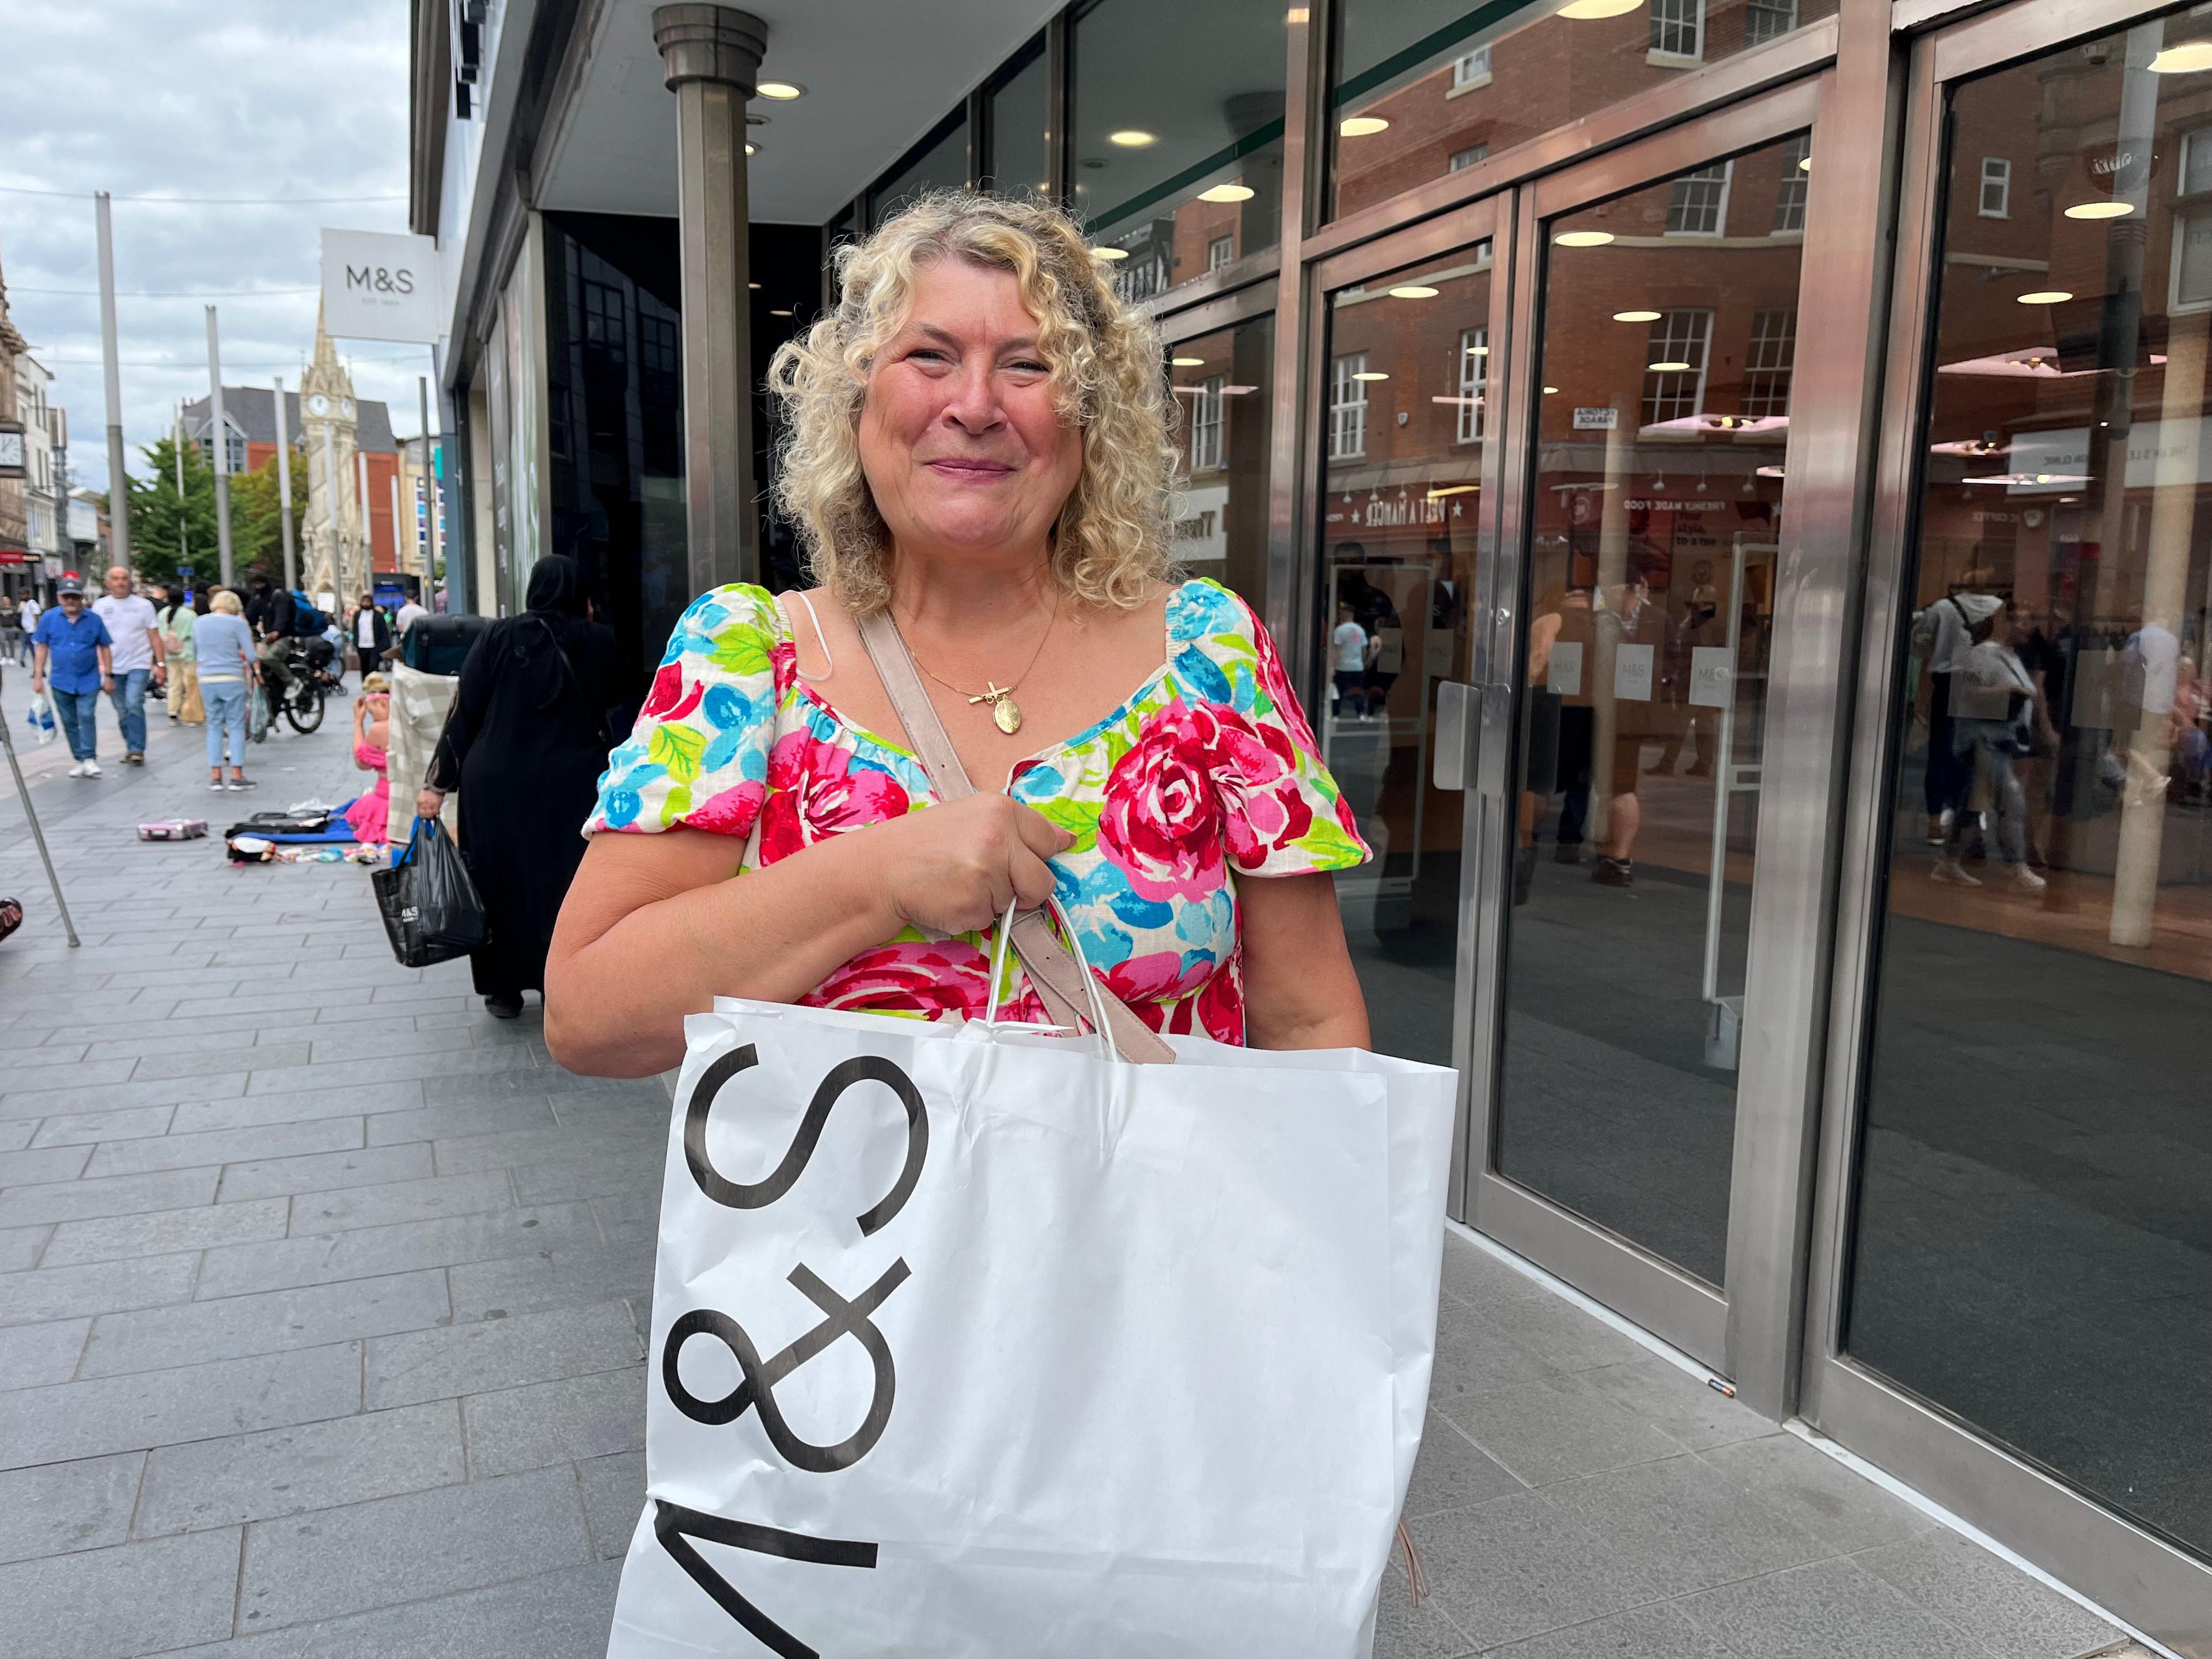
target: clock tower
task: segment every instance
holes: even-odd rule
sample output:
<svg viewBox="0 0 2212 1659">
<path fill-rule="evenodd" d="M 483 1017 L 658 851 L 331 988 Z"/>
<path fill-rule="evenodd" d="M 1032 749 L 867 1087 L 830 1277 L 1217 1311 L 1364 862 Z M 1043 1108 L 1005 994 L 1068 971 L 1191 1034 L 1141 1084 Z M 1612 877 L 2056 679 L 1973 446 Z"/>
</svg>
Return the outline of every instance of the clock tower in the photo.
<svg viewBox="0 0 2212 1659">
<path fill-rule="evenodd" d="M 306 554 L 303 574 L 310 598 L 334 592 L 343 606 L 347 596 L 366 586 L 369 564 L 356 484 L 356 405 L 350 378 L 338 359 L 319 307 L 313 356 L 301 382 L 300 415 L 309 483 L 307 506 L 303 522 Z"/>
</svg>

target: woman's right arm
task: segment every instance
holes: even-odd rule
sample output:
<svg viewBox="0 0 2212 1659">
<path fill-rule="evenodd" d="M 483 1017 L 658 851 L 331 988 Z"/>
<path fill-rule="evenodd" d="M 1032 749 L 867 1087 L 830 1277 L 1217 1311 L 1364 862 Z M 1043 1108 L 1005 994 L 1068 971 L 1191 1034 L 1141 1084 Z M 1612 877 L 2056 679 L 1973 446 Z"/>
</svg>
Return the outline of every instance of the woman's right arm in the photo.
<svg viewBox="0 0 2212 1659">
<path fill-rule="evenodd" d="M 997 794 L 980 794 L 817 841 L 793 855 L 737 877 L 742 839 L 680 828 L 650 835 L 604 831 L 594 836 L 563 903 L 545 968 L 545 1035 L 552 1057 L 572 1072 L 639 1077 L 672 1068 L 684 1054 L 684 1018 L 720 995 L 793 1003 L 854 956 L 889 940 L 909 925 L 951 934 L 989 927 L 1017 896 L 1026 908 L 1042 903 L 1054 886 L 1046 860 L 1073 840 L 1036 811 Z"/>
</svg>

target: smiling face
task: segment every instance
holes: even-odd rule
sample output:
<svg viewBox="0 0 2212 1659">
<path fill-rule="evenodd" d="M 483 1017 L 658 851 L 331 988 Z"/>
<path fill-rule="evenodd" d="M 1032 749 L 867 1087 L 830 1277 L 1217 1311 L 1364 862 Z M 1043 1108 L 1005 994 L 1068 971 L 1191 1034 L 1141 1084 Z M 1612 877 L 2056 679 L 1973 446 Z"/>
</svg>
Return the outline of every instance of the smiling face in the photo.
<svg viewBox="0 0 2212 1659">
<path fill-rule="evenodd" d="M 118 599 L 129 597 L 131 592 L 132 579 L 128 568 L 118 566 L 108 568 L 105 577 L 105 586 L 109 595 Z"/>
<path fill-rule="evenodd" d="M 927 264 L 917 274 L 912 306 L 903 325 L 878 355 L 868 381 L 858 435 L 862 465 L 874 500 L 898 547 L 909 550 L 1027 558 L 1039 554 L 1082 470 L 1081 428 L 1063 422 L 1054 405 L 1048 367 L 1036 349 L 1036 320 L 1023 306 L 1015 275 L 947 257 Z"/>
</svg>

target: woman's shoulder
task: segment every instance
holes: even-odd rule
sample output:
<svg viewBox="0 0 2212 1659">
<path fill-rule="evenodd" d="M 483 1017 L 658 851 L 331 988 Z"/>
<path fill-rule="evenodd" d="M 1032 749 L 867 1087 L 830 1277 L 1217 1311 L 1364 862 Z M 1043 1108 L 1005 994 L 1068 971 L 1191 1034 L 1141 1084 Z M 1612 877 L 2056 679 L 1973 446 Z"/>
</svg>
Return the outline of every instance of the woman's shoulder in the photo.
<svg viewBox="0 0 2212 1659">
<path fill-rule="evenodd" d="M 1255 611 L 1246 600 L 1218 581 L 1210 578 L 1189 578 L 1176 585 L 1168 595 L 1165 618 L 1170 659 L 1188 647 L 1195 647 L 1209 656 L 1245 659 L 1264 650 L 1272 655 L 1273 645 Z"/>
<path fill-rule="evenodd" d="M 671 637 L 669 659 L 678 655 L 709 659 L 733 672 L 756 672 L 766 666 L 767 654 L 790 640 L 789 624 L 773 595 L 763 586 L 735 582 L 712 589 L 696 599 L 681 616 Z"/>
</svg>

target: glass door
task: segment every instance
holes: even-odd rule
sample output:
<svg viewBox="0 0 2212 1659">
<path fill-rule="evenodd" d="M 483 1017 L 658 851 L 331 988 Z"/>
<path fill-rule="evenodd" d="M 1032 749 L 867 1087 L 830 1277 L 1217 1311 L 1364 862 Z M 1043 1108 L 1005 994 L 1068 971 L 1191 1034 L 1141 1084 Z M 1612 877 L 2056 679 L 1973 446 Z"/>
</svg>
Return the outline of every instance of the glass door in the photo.
<svg viewBox="0 0 2212 1659">
<path fill-rule="evenodd" d="M 1474 1223 L 1723 1370 L 1738 1091 L 1766 743 L 1767 669 L 1773 647 L 1812 142 L 1813 91 L 1802 87 L 1541 182 L 1522 203 L 1526 374 L 1516 386 L 1510 573 L 1503 576 L 1496 697 L 1512 709 L 1499 755 L 1482 757 L 1499 805 L 1483 955 L 1497 969 L 1485 1011 L 1495 1071 Z"/>
</svg>

